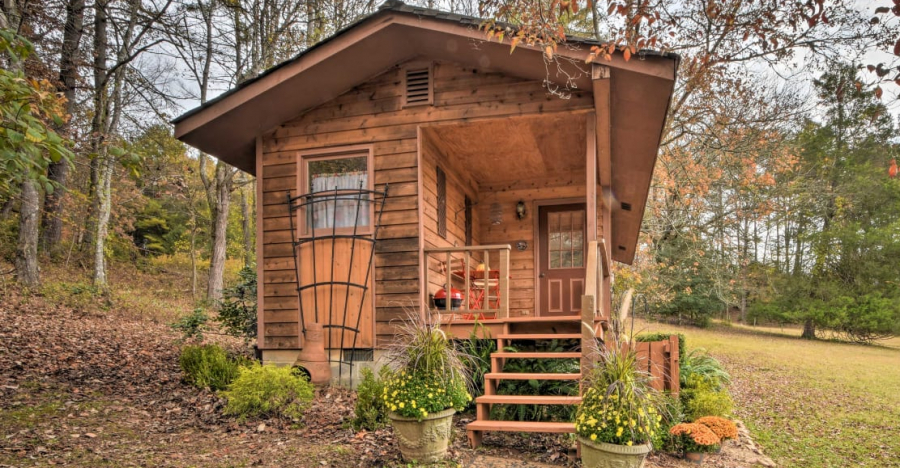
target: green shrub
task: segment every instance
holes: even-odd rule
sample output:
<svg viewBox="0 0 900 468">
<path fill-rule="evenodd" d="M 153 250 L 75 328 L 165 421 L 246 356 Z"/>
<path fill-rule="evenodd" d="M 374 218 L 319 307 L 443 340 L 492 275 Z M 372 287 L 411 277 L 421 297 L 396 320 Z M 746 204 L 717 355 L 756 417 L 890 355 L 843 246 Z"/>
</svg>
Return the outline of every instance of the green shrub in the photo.
<svg viewBox="0 0 900 468">
<path fill-rule="evenodd" d="M 684 410 L 681 400 L 670 395 L 666 395 L 660 403 L 659 413 L 662 417 L 658 428 L 651 439 L 653 448 L 657 451 L 674 452 L 676 449 L 676 439 L 668 432 L 672 427 L 684 421 Z"/>
<path fill-rule="evenodd" d="M 357 399 L 354 412 L 356 417 L 350 422 L 354 430 L 364 429 L 372 431 L 384 426 L 386 422 L 387 410 L 384 399 L 384 382 L 391 371 L 385 366 L 380 369 L 378 378 L 370 368 L 363 368 L 361 372 L 363 378 L 357 388 Z"/>
<path fill-rule="evenodd" d="M 472 379 L 473 391 L 473 396 L 477 397 L 484 394 L 484 375 L 490 372 L 491 368 L 491 354 L 496 351 L 496 340 L 485 338 L 480 338 L 477 332 L 481 330 L 485 337 L 490 335 L 489 331 L 481 322 L 476 321 L 468 339 L 458 340 L 454 343 L 464 358 L 464 362 Z"/>
<path fill-rule="evenodd" d="M 255 364 L 247 368 L 241 368 L 238 376 L 223 394 L 228 400 L 224 412 L 229 415 L 237 416 L 241 419 L 263 416 L 281 416 L 299 420 L 314 398 L 313 385 L 304 378 L 294 374 L 290 367 L 277 367 L 270 365 L 261 366 Z"/>
<path fill-rule="evenodd" d="M 182 350 L 180 358 L 180 364 L 185 376 L 186 381 L 200 388 L 208 388 L 214 391 L 224 390 L 238 375 L 240 366 L 237 361 L 229 358 L 225 350 L 218 346 L 210 344 L 199 346 L 185 346 Z"/>
<path fill-rule="evenodd" d="M 680 381 L 682 387 L 693 388 L 692 382 L 697 383 L 706 383 L 710 385 L 712 389 L 718 391 L 731 382 L 730 376 L 719 361 L 713 357 L 705 350 L 701 348 L 695 348 L 688 353 L 680 362 Z"/>
<path fill-rule="evenodd" d="M 218 314 L 215 320 L 221 323 L 227 333 L 233 336 L 241 337 L 248 341 L 255 339 L 257 335 L 257 278 L 255 268 L 245 267 L 238 273 L 240 280 L 237 286 L 223 290 L 223 298 L 217 305 Z"/>
<path fill-rule="evenodd" d="M 170 326 L 183 334 L 183 339 L 187 340 L 195 338 L 202 338 L 202 334 L 207 328 L 206 322 L 210 319 L 203 308 L 195 308 L 191 313 L 182 317 Z"/>
<path fill-rule="evenodd" d="M 690 396 L 685 403 L 685 407 L 686 417 L 692 421 L 705 416 L 712 416 L 727 417 L 733 411 L 733 400 L 726 390 L 716 391 L 705 388 L 690 391 Z"/>
</svg>

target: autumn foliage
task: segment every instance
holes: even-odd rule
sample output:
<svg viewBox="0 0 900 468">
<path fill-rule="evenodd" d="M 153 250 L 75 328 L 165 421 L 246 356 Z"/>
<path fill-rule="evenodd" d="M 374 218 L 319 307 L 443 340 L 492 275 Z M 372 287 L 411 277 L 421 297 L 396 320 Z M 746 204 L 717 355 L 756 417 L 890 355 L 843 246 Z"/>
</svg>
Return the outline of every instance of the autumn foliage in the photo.
<svg viewBox="0 0 900 468">
<path fill-rule="evenodd" d="M 719 437 L 709 428 L 703 424 L 695 423 L 681 423 L 674 426 L 670 429 L 670 434 L 679 437 L 680 444 L 684 451 L 689 452 L 706 452 L 713 451 L 721 441 Z"/>
<path fill-rule="evenodd" d="M 714 416 L 705 416 L 694 421 L 695 423 L 704 425 L 713 431 L 721 440 L 736 439 L 738 434 L 735 423 L 725 418 Z"/>
</svg>

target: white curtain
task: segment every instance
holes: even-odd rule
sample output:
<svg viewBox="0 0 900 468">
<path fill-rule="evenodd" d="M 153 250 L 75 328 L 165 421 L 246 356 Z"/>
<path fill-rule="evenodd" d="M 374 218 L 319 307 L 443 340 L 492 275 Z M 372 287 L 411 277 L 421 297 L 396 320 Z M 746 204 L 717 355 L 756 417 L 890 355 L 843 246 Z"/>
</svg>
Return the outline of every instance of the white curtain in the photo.
<svg viewBox="0 0 900 468">
<path fill-rule="evenodd" d="M 322 193 L 317 199 L 324 200 L 313 204 L 311 215 L 313 229 L 332 228 L 332 219 L 335 227 L 340 228 L 369 225 L 369 208 L 368 201 L 369 195 L 349 194 L 342 195 L 338 194 L 336 202 L 333 194 Z M 312 177 L 312 192 L 324 192 L 337 190 L 368 190 L 368 175 L 366 171 L 357 171 L 331 174 L 317 174 Z M 354 223 L 354 218 L 358 211 L 357 223 Z"/>
</svg>

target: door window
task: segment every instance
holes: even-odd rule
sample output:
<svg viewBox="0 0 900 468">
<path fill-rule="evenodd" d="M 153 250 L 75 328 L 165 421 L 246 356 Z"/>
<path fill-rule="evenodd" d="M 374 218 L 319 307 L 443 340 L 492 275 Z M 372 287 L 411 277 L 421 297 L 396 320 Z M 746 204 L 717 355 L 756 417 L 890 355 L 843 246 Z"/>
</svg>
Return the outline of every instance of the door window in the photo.
<svg viewBox="0 0 900 468">
<path fill-rule="evenodd" d="M 550 269 L 579 268 L 584 267 L 584 233 L 585 211 L 580 210 L 567 211 L 548 213 L 548 223 L 549 245 L 548 252 Z"/>
</svg>

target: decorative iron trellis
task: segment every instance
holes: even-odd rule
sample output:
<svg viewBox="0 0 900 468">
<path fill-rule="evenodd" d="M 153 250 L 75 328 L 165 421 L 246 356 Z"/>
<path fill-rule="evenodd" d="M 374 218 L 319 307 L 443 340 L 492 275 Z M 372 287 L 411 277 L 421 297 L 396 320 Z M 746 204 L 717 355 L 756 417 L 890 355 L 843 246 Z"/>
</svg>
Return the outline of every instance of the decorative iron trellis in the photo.
<svg viewBox="0 0 900 468">
<path fill-rule="evenodd" d="M 325 331 L 325 345 L 329 364 L 338 363 L 338 378 L 342 378 L 344 366 L 348 367 L 349 378 L 352 385 L 355 352 L 344 352 L 356 349 L 360 333 L 360 323 L 368 291 L 376 243 L 385 201 L 388 193 L 388 185 L 381 191 L 364 190 L 360 182 L 360 189 L 337 189 L 321 191 L 293 197 L 288 192 L 287 199 L 290 214 L 294 264 L 297 281 L 301 335 L 306 333 L 306 320 L 304 310 L 304 291 L 312 290 L 315 322 L 321 323 Z M 342 239 L 350 241 L 350 254 L 346 280 L 335 278 L 334 258 L 337 241 Z M 370 245 L 370 254 L 366 266 L 365 277 L 362 283 L 353 282 L 353 265 L 357 243 Z M 317 245 L 330 241 L 331 269 L 327 278 L 319 278 L 317 272 Z M 345 227 L 338 231 L 337 220 L 338 206 L 348 208 L 348 203 L 355 203 L 355 207 L 351 206 L 355 212 L 352 231 L 348 233 Z M 314 225 L 313 212 L 315 208 L 331 203 L 333 207 L 331 214 L 331 227 L 317 229 Z M 311 283 L 304 283 L 307 279 L 302 278 L 299 259 L 300 248 L 308 244 L 313 265 Z M 344 307 L 340 322 L 336 324 L 334 310 L 334 285 L 345 287 Z M 348 323 L 348 311 L 350 304 L 350 291 L 354 288 L 361 291 L 355 323 Z M 371 234 L 360 234 L 359 227 L 361 209 L 369 210 L 374 208 L 370 221 L 372 228 Z M 305 223 L 308 232 L 303 236 L 298 235 L 298 224 L 293 218 L 298 211 L 305 216 Z M 332 343 L 332 332 L 335 328 L 341 331 L 339 343 Z M 346 332 L 352 332 L 353 338 L 350 343 L 345 342 Z M 319 298 L 320 290 L 327 290 L 327 297 Z M 320 320 L 320 309 L 326 315 L 325 320 Z M 337 359 L 332 352 L 337 344 Z M 321 309 L 319 304 L 325 305 L 327 298 L 327 309 Z M 327 245 L 318 247 L 328 249 Z"/>
</svg>

